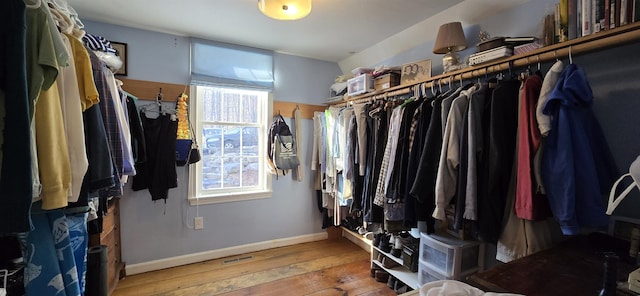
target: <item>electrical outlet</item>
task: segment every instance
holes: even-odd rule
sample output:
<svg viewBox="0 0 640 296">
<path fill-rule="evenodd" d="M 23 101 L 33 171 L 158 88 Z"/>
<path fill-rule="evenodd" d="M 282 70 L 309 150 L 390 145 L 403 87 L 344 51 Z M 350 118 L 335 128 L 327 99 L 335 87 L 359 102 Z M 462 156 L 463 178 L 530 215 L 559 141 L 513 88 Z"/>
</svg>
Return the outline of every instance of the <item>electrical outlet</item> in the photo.
<svg viewBox="0 0 640 296">
<path fill-rule="evenodd" d="M 204 226 L 203 217 L 195 217 L 194 220 L 194 228 L 195 230 L 199 230 L 203 229 Z"/>
</svg>

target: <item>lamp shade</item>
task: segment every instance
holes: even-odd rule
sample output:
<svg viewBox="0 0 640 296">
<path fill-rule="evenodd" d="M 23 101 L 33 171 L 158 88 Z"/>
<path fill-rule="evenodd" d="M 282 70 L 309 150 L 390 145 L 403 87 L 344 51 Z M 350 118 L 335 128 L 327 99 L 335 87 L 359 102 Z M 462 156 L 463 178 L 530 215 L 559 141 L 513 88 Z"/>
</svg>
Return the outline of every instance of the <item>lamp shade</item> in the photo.
<svg viewBox="0 0 640 296">
<path fill-rule="evenodd" d="M 466 49 L 467 45 L 464 33 L 462 26 L 460 22 L 452 22 L 440 26 L 436 39 L 433 50 L 433 54 L 444 54 L 452 51 L 454 52 Z"/>
<path fill-rule="evenodd" d="M 306 16 L 310 13 L 312 5 L 311 0 L 258 0 L 258 5 L 261 12 L 267 16 L 274 19 L 281 20 L 293 20 L 300 19 Z"/>
</svg>

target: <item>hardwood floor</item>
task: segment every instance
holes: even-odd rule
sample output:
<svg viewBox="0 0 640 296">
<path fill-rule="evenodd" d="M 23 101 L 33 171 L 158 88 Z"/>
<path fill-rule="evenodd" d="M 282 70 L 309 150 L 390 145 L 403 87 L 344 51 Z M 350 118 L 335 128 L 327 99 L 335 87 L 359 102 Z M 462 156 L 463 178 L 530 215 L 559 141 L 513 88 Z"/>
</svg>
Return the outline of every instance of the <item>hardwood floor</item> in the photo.
<svg viewBox="0 0 640 296">
<path fill-rule="evenodd" d="M 377 282 L 370 275 L 370 254 L 343 238 L 338 238 L 272 249 L 198 263 L 126 277 L 120 281 L 113 295 L 117 296 L 130 295 L 285 295 L 350 295 L 395 295 L 397 294 L 384 283 Z"/>
</svg>

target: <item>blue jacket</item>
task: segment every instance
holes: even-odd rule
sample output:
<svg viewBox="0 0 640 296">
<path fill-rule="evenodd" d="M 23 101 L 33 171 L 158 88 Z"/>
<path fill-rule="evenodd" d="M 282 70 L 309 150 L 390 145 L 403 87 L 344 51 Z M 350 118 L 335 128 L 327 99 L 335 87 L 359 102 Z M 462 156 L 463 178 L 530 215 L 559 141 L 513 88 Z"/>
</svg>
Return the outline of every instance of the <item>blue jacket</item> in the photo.
<svg viewBox="0 0 640 296">
<path fill-rule="evenodd" d="M 583 69 L 571 63 L 563 72 L 543 110 L 545 114 L 552 116 L 552 128 L 549 134 L 543 151 L 542 168 L 543 180 L 553 215 L 558 221 L 565 235 L 579 234 L 581 227 L 602 227 L 608 225 L 608 218 L 605 213 L 606 208 L 602 196 L 610 188 L 618 174 L 610 151 L 600 126 L 591 108 L 593 101 L 592 91 Z"/>
</svg>

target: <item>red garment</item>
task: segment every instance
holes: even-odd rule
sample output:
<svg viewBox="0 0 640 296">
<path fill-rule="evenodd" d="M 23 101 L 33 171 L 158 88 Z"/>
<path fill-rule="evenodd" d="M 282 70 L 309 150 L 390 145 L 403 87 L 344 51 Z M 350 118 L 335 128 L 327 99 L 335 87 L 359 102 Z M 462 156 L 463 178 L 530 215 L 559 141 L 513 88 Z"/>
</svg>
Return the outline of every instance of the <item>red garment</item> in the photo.
<svg viewBox="0 0 640 296">
<path fill-rule="evenodd" d="M 537 150 L 539 149 L 541 141 L 541 136 L 536 119 L 536 105 L 540 92 L 542 84 L 542 78 L 538 74 L 529 76 L 522 84 L 520 94 L 520 109 L 518 129 L 517 168 L 515 211 L 517 216 L 522 219 L 533 220 L 543 220 L 551 215 L 550 209 L 546 195 L 534 191 L 538 188 L 533 169 L 534 158 Z"/>
</svg>

